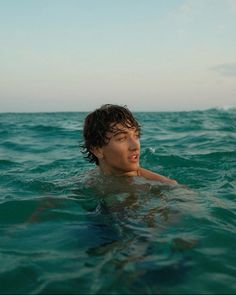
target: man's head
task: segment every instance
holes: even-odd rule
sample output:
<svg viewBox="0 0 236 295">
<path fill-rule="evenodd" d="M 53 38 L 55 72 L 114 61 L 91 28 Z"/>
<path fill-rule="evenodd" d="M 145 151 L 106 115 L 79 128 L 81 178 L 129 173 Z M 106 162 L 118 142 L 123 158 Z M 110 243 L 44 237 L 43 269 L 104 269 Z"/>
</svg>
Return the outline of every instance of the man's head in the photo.
<svg viewBox="0 0 236 295">
<path fill-rule="evenodd" d="M 115 164 L 110 162 L 119 161 L 119 159 L 115 159 L 109 158 L 110 156 L 117 157 L 121 156 L 121 152 L 125 154 L 129 158 L 136 155 L 139 159 L 139 142 L 140 126 L 126 106 L 122 106 L 109 104 L 105 104 L 91 113 L 85 118 L 83 135 L 84 137 L 83 153 L 86 154 L 86 158 L 91 162 L 95 162 L 99 166 L 104 163 L 109 166 Z M 129 170 L 130 167 L 123 168 Z M 123 162 L 121 158 L 119 162 Z"/>
</svg>

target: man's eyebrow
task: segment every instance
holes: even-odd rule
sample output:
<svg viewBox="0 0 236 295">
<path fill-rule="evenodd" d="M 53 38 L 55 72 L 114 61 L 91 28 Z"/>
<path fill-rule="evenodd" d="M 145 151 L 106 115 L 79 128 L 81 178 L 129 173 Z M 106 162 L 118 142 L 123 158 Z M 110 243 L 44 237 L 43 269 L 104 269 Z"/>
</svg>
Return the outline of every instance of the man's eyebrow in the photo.
<svg viewBox="0 0 236 295">
<path fill-rule="evenodd" d="M 118 130 L 114 132 L 113 135 L 114 136 L 116 136 L 122 134 L 128 134 L 129 133 L 128 130 Z M 139 133 L 141 132 L 137 129 L 134 130 L 134 131 Z"/>
<path fill-rule="evenodd" d="M 129 132 L 124 130 L 120 130 L 115 132 L 114 131 L 113 136 L 116 136 L 122 134 L 126 134 Z"/>
</svg>

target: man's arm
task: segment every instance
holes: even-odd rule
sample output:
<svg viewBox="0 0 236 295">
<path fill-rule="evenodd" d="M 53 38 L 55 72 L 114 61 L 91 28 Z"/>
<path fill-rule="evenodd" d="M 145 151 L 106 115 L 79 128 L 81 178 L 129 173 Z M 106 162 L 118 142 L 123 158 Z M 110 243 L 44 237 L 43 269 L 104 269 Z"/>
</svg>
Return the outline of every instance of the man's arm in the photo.
<svg viewBox="0 0 236 295">
<path fill-rule="evenodd" d="M 141 176 L 147 179 L 160 181 L 161 182 L 176 184 L 177 184 L 177 181 L 174 180 L 167 177 L 161 175 L 157 173 L 155 173 L 151 171 L 140 167 L 138 170 L 139 177 L 140 176 Z"/>
</svg>

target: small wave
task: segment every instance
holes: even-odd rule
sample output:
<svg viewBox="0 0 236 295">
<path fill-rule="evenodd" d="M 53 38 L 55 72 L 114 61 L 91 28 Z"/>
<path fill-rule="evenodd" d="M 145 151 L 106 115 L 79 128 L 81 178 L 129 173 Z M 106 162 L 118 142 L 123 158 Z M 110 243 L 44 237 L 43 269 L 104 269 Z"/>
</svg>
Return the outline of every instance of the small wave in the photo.
<svg viewBox="0 0 236 295">
<path fill-rule="evenodd" d="M 13 150 L 17 152 L 21 152 L 40 153 L 46 153 L 54 149 L 53 148 L 52 146 L 41 147 L 36 145 L 32 143 L 22 143 L 11 141 L 6 141 L 2 143 L 2 146 L 10 151 L 10 150 L 12 151 Z"/>
<path fill-rule="evenodd" d="M 13 150 L 22 151 L 26 149 L 24 148 L 28 147 L 24 144 L 19 143 L 12 141 L 6 141 L 2 143 L 2 146 L 9 149 Z"/>
<path fill-rule="evenodd" d="M 225 111 L 236 110 L 236 106 L 232 105 L 223 105 L 225 106 L 220 106 L 216 107 L 217 110 L 221 110 Z"/>
<path fill-rule="evenodd" d="M 47 133 L 47 135 L 49 134 L 53 134 L 53 135 L 55 134 L 62 133 L 66 132 L 66 129 L 63 128 L 58 126 L 42 125 L 32 125 L 34 126 L 29 126 L 28 128 L 33 131 L 38 132 Z"/>
<path fill-rule="evenodd" d="M 9 132 L 6 130 L 1 130 L 0 133 L 1 138 L 3 138 L 3 136 L 5 136 L 9 135 Z"/>
<path fill-rule="evenodd" d="M 0 159 L 0 167 L 5 167 L 3 168 L 15 166 L 13 167 L 18 166 L 19 166 L 21 165 L 17 162 L 9 160 Z"/>
<path fill-rule="evenodd" d="M 207 160 L 213 161 L 214 159 L 214 162 L 220 164 L 222 160 L 231 159 L 235 159 L 236 157 L 236 151 L 234 150 L 230 151 L 218 151 L 210 152 L 205 154 L 197 155 L 194 156 L 198 162 L 200 160 L 204 161 Z"/>
<path fill-rule="evenodd" d="M 45 163 L 39 164 L 31 169 L 30 172 L 33 173 L 40 172 L 49 171 L 53 169 L 53 170 L 61 168 L 65 168 L 66 170 L 63 171 L 68 171 L 67 168 L 69 168 L 70 166 L 71 170 L 74 165 L 76 167 L 78 164 L 72 156 L 71 158 L 65 159 L 58 159 L 51 161 L 49 161 Z M 80 164 L 83 161 L 79 162 Z M 79 159 L 77 160 L 79 161 Z"/>
<path fill-rule="evenodd" d="M 189 113 L 195 113 L 200 112 L 200 113 L 204 112 L 213 111 L 219 110 L 224 111 L 236 110 L 236 105 L 225 105 L 221 106 L 215 106 L 207 108 L 201 109 L 195 109 L 188 111 L 183 111 L 182 112 Z M 179 114 L 181 112 L 181 111 L 180 110 Z"/>
<path fill-rule="evenodd" d="M 155 154 L 155 149 L 151 149 L 147 148 L 144 152 L 141 159 L 144 163 L 144 166 L 152 164 L 152 165 L 156 166 L 157 164 L 159 165 L 175 167 L 192 166 L 197 166 L 198 164 L 190 157 L 164 153 L 166 154 L 156 153 Z"/>
</svg>

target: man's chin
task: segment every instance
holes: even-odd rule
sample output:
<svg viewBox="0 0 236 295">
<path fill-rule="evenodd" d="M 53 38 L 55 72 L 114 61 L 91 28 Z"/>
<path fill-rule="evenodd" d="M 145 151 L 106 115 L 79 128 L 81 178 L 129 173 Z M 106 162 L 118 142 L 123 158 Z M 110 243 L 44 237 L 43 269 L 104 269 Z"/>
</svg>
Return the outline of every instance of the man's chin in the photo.
<svg viewBox="0 0 236 295">
<path fill-rule="evenodd" d="M 125 169 L 125 173 L 134 174 L 138 175 L 137 174 L 137 172 L 139 168 L 139 163 L 135 163 L 137 164 L 128 165 L 130 166 L 126 168 L 128 169 Z"/>
</svg>

